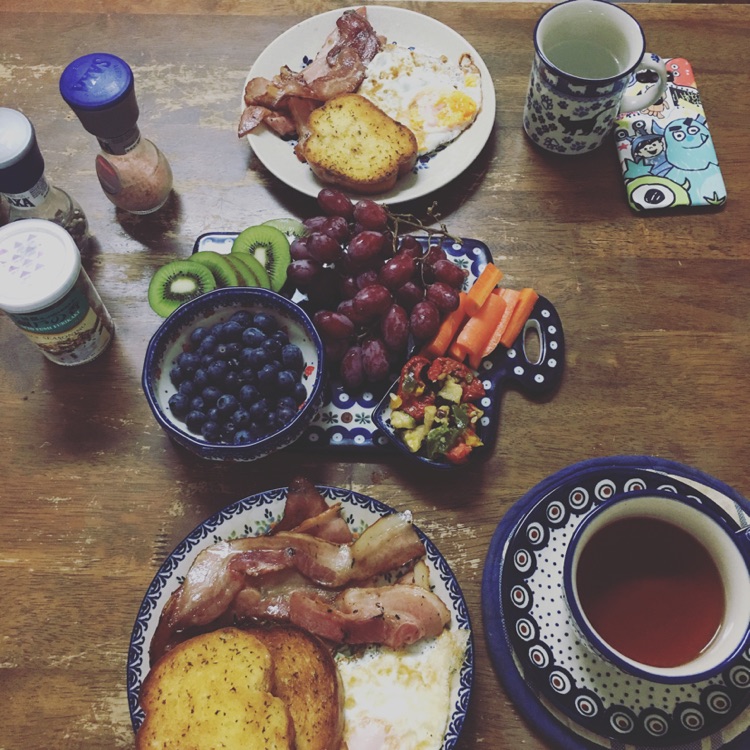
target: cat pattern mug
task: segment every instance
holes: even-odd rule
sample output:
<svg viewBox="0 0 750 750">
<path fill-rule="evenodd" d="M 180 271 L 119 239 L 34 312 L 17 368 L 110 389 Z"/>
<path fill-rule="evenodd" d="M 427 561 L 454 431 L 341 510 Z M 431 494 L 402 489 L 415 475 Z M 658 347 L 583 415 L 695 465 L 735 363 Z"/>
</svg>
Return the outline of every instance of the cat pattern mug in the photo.
<svg viewBox="0 0 750 750">
<path fill-rule="evenodd" d="M 577 155 L 594 150 L 603 143 L 619 113 L 644 109 L 662 97 L 666 89 L 667 75 L 664 64 L 659 57 L 646 52 L 643 30 L 635 19 L 620 7 L 604 0 L 566 0 L 546 10 L 537 23 L 534 33 L 535 54 L 523 116 L 524 130 L 533 142 L 547 151 L 567 155 Z M 636 70 L 651 69 L 658 77 L 658 83 L 637 96 L 625 96 L 625 90 Z"/>
</svg>

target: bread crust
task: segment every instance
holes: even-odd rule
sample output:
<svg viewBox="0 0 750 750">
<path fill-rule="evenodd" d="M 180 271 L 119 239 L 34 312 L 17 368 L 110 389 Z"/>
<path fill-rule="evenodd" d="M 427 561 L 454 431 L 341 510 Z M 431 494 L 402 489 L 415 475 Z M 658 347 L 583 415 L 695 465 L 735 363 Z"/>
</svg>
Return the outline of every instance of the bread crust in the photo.
<svg viewBox="0 0 750 750">
<path fill-rule="evenodd" d="M 343 94 L 331 99 L 313 111 L 309 117 L 306 134 L 298 152 L 322 182 L 346 188 L 354 192 L 369 194 L 386 192 L 394 187 L 397 181 L 415 166 L 418 150 L 416 137 L 410 129 L 392 118 L 360 94 Z"/>
</svg>

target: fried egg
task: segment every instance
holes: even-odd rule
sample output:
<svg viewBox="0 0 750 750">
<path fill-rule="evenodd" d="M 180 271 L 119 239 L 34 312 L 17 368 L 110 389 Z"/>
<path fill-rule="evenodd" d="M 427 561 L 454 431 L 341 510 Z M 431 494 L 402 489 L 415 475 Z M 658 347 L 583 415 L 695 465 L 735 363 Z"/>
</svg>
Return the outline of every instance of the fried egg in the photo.
<svg viewBox="0 0 750 750">
<path fill-rule="evenodd" d="M 463 54 L 458 62 L 450 62 L 446 56 L 432 56 L 420 51 L 396 45 L 388 45 L 368 63 L 366 76 L 357 92 L 367 98 L 394 119 L 411 129 L 417 138 L 419 155 L 429 153 L 452 141 L 474 122 L 482 106 L 481 75 L 469 54 Z"/>
<path fill-rule="evenodd" d="M 344 738 L 350 750 L 440 750 L 451 709 L 451 688 L 454 674 L 461 668 L 469 636 L 469 630 L 446 630 L 437 638 L 426 639 L 399 651 L 372 645 L 356 655 L 337 655 L 337 664 L 344 689 Z"/>
</svg>

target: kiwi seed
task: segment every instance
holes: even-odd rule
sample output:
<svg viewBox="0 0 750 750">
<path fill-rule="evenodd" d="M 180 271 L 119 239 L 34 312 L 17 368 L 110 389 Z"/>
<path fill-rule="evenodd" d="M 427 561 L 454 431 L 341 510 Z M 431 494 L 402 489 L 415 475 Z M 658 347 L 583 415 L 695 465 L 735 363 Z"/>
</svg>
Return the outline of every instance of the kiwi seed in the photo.
<svg viewBox="0 0 750 750">
<path fill-rule="evenodd" d="M 227 260 L 226 256 L 214 251 L 207 250 L 194 253 L 190 258 L 191 261 L 200 263 L 209 269 L 213 275 L 218 287 L 233 287 L 239 284 L 238 274 L 233 267 Z"/>
<path fill-rule="evenodd" d="M 149 285 L 148 294 L 148 300 L 151 307 L 159 316 L 166 317 L 187 301 L 216 288 L 216 281 L 210 270 L 202 264 L 189 260 L 177 260 L 168 263 L 158 269 L 154 274 Z"/>
<path fill-rule="evenodd" d="M 270 280 L 270 288 L 278 293 L 286 281 L 288 267 L 291 262 L 290 247 L 289 241 L 284 233 L 275 227 L 267 225 L 258 225 L 246 229 L 240 233 L 234 241 L 231 252 L 238 255 L 245 260 L 247 255 L 254 257 L 264 268 Z"/>
</svg>

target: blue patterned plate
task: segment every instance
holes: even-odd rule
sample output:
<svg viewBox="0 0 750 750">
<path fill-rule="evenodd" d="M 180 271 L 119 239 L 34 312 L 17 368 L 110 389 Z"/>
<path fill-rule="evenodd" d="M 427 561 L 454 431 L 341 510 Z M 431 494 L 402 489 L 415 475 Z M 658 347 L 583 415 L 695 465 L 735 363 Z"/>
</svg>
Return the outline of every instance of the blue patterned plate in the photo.
<svg viewBox="0 0 750 750">
<path fill-rule="evenodd" d="M 163 605 L 183 580 L 195 557 L 201 550 L 217 542 L 240 537 L 264 534 L 282 517 L 288 491 L 284 488 L 257 494 L 231 504 L 198 526 L 176 547 L 163 564 L 146 592 L 132 631 L 127 662 L 127 694 L 132 725 L 136 732 L 145 716 L 137 703 L 141 686 L 149 670 L 148 651 Z M 451 628 L 470 631 L 462 666 L 455 674 L 451 688 L 451 713 L 440 750 L 453 750 L 466 718 L 473 680 L 473 646 L 468 609 L 459 585 L 447 562 L 430 540 L 417 528 L 417 532 L 424 543 L 432 588 L 451 611 Z M 350 490 L 318 486 L 320 492 L 329 504 L 341 503 L 343 516 L 353 532 L 360 533 L 381 517 L 394 513 L 394 509 L 374 499 Z"/>
<path fill-rule="evenodd" d="M 563 565 L 568 542 L 589 509 L 629 492 L 657 489 L 695 496 L 702 502 L 713 504 L 736 529 L 746 525 L 750 503 L 728 487 L 702 473 L 676 463 L 649 457 L 638 456 L 597 459 L 577 464 L 550 477 L 526 494 L 502 519 L 493 537 L 484 571 L 482 601 L 490 655 L 512 698 L 535 726 L 563 750 L 666 748 L 685 750 L 747 749 L 750 720 L 750 651 L 740 654 L 720 676 L 699 683 L 671 685 L 625 675 L 613 664 L 593 654 L 577 633 L 564 600 Z"/>
<path fill-rule="evenodd" d="M 481 435 L 492 444 L 496 433 L 502 387 L 514 385 L 530 395 L 537 395 L 551 391 L 561 380 L 564 361 L 564 341 L 561 321 L 552 303 L 541 297 L 524 331 L 509 350 L 498 350 L 483 362 L 482 371 L 489 393 L 483 405 L 486 413 Z M 295 443 L 295 448 L 368 448 L 392 450 L 396 441 L 388 424 L 386 410 L 381 401 L 391 390 L 391 383 L 357 394 L 349 394 L 335 376 L 329 376 L 327 390 L 323 404 L 302 437 Z M 492 263 L 492 256 L 487 245 L 477 239 L 461 238 L 458 242 L 446 237 L 441 245 L 448 258 L 467 272 L 464 290 L 471 286 L 487 264 Z M 230 251 L 237 232 L 213 232 L 198 236 L 192 252 L 207 250 L 225 254 Z M 540 356 L 530 361 L 523 345 L 529 328 L 536 331 L 539 342 Z M 425 246 L 427 239 L 419 238 Z"/>
</svg>

